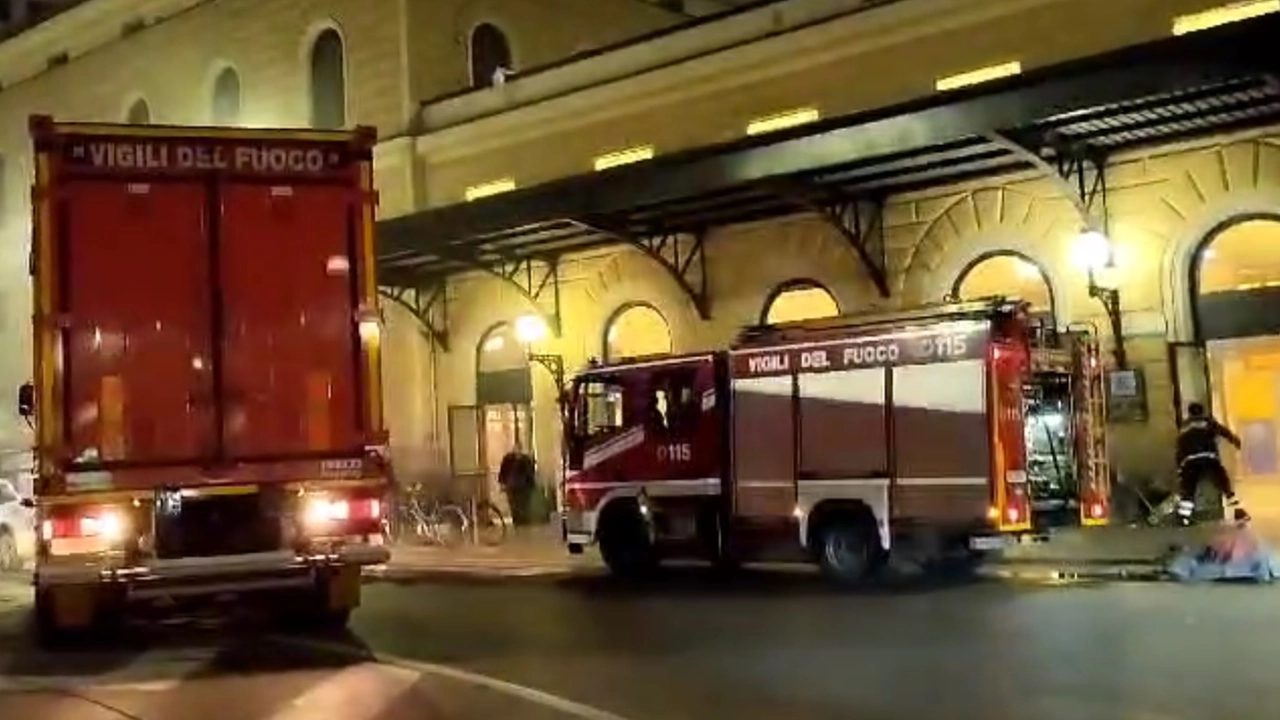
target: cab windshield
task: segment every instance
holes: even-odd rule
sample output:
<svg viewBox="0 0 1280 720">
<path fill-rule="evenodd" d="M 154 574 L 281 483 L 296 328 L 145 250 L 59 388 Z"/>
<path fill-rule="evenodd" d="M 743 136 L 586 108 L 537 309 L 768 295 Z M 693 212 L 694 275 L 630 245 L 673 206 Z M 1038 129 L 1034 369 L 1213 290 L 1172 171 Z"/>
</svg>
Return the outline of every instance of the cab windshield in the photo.
<svg viewBox="0 0 1280 720">
<path fill-rule="evenodd" d="M 624 424 L 624 389 L 620 384 L 604 379 L 593 379 L 581 381 L 576 386 L 572 428 L 575 439 L 581 441 L 610 434 L 622 428 Z"/>
</svg>

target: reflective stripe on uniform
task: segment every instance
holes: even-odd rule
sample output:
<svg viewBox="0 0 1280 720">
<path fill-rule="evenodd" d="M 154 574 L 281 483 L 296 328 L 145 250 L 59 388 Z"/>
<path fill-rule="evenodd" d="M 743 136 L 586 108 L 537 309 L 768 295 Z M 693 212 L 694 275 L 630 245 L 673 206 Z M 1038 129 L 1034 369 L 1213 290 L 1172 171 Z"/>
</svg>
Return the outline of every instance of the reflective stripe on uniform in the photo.
<svg viewBox="0 0 1280 720">
<path fill-rule="evenodd" d="M 1193 453 L 1183 458 L 1180 462 L 1180 464 L 1185 464 L 1191 460 L 1202 459 L 1219 459 L 1219 455 L 1215 452 L 1206 451 L 1206 452 Z"/>
</svg>

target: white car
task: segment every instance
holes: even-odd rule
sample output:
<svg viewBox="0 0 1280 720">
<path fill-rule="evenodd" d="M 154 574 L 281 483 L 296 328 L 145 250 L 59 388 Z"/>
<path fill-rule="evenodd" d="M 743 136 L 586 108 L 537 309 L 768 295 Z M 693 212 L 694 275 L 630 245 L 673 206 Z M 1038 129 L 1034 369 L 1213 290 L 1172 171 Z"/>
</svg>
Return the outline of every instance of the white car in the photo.
<svg viewBox="0 0 1280 720">
<path fill-rule="evenodd" d="M 34 513 L 24 505 L 21 497 L 10 480 L 0 478 L 0 573 L 21 571 L 24 566 L 24 559 L 33 557 L 35 548 Z"/>
</svg>

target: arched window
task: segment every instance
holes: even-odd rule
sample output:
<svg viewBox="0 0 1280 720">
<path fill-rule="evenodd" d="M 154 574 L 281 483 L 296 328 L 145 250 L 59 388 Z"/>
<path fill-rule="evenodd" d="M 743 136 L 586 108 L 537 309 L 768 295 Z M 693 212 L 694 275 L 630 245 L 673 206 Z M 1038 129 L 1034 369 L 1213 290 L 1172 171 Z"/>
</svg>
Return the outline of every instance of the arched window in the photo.
<svg viewBox="0 0 1280 720">
<path fill-rule="evenodd" d="M 505 322 L 492 328 L 482 337 L 478 347 L 478 369 L 479 373 L 500 372 L 528 367 L 528 361 L 525 349 L 516 336 L 513 325 Z"/>
<path fill-rule="evenodd" d="M 493 24 L 483 23 L 474 28 L 471 34 L 469 45 L 471 81 L 473 87 L 482 88 L 494 85 L 498 78 L 514 70 L 513 58 L 509 43 L 505 34 Z"/>
<path fill-rule="evenodd" d="M 616 311 L 606 326 L 603 359 L 610 362 L 626 358 L 671 354 L 673 348 L 669 325 L 661 313 L 648 304 L 629 304 Z"/>
<path fill-rule="evenodd" d="M 310 59 L 311 125 L 318 129 L 339 129 L 346 126 L 346 96 L 345 51 L 342 39 L 337 30 L 331 28 L 325 30 L 318 35 L 313 44 Z"/>
<path fill-rule="evenodd" d="M 225 67 L 217 76 L 213 85 L 211 114 L 214 124 L 223 125 L 234 125 L 240 122 L 242 99 L 242 91 L 239 73 L 234 68 Z"/>
<path fill-rule="evenodd" d="M 126 122 L 130 124 L 150 124 L 152 116 L 150 106 L 144 98 L 138 98 L 128 109 L 126 117 Z"/>
<path fill-rule="evenodd" d="M 980 256 L 960 272 L 953 285 L 953 294 L 957 299 L 966 300 L 1000 296 L 1019 299 L 1028 303 L 1033 314 L 1053 318 L 1054 304 L 1051 287 L 1042 268 L 1028 257 L 1011 251 L 1002 251 Z"/>
<path fill-rule="evenodd" d="M 766 302 L 762 315 L 762 323 L 775 324 L 839 316 L 841 312 L 838 302 L 828 290 L 817 282 L 808 280 L 794 280 L 783 284 L 774 290 Z"/>
<path fill-rule="evenodd" d="M 1212 237 L 1197 255 L 1197 290 L 1203 295 L 1280 286 L 1280 219 L 1253 219 L 1233 224 Z"/>
</svg>

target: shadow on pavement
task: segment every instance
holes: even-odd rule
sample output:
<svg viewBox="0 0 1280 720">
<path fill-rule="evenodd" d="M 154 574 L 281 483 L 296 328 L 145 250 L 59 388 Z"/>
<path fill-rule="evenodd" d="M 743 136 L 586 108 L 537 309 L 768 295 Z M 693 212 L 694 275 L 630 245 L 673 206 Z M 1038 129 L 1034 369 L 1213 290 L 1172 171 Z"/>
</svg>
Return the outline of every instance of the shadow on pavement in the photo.
<svg viewBox="0 0 1280 720">
<path fill-rule="evenodd" d="M 192 617 L 153 621 L 132 619 L 108 633 L 85 634 L 52 649 L 42 648 L 37 641 L 31 609 L 27 607 L 0 614 L 0 677 L 19 678 L 38 683 L 43 679 L 81 678 L 87 683 L 116 676 L 128 668 L 127 682 L 137 683 L 153 680 L 186 680 L 232 675 L 266 674 L 291 671 L 336 669 L 375 659 L 373 653 L 360 639 L 346 630 L 332 633 L 310 632 L 296 636 L 344 647 L 342 654 L 319 654 L 285 643 L 264 641 L 271 636 L 289 637 L 261 618 L 251 615 L 232 617 Z M 180 676 L 165 675 L 165 669 L 182 666 Z M 155 664 L 148 662 L 148 654 L 164 658 Z"/>
</svg>

